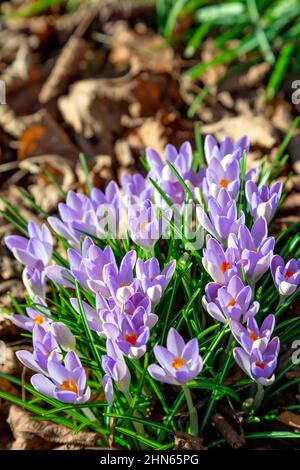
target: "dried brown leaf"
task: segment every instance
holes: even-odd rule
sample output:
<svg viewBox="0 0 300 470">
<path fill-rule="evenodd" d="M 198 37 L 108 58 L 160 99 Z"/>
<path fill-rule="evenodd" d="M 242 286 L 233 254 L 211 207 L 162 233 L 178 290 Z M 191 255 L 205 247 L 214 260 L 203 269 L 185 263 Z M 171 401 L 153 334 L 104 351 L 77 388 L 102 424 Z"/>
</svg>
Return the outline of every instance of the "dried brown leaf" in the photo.
<svg viewBox="0 0 300 470">
<path fill-rule="evenodd" d="M 112 32 L 110 61 L 114 64 L 120 64 L 125 63 L 130 65 L 130 71 L 132 75 L 136 75 L 142 71 L 150 71 L 155 73 L 172 72 L 174 65 L 174 55 L 173 51 L 162 37 L 150 31 L 144 26 L 139 25 L 135 30 L 129 29 L 126 23 L 122 22 L 118 22 L 113 25 L 110 32 Z"/>
<path fill-rule="evenodd" d="M 291 427 L 292 427 L 297 430 L 300 430 L 300 415 L 293 412 L 287 410 L 280 414 L 277 418 L 278 421 Z"/>
<path fill-rule="evenodd" d="M 222 140 L 226 135 L 236 140 L 238 140 L 242 135 L 246 135 L 250 138 L 251 145 L 269 149 L 273 147 L 276 141 L 273 128 L 266 116 L 262 114 L 256 115 L 253 113 L 248 112 L 232 117 L 227 117 L 215 123 L 202 126 L 201 131 L 206 134 L 214 134 L 218 140 Z"/>
<path fill-rule="evenodd" d="M 40 448 L 41 445 L 43 449 L 54 447 L 56 443 L 66 445 L 68 444 L 78 446 L 82 448 L 85 447 L 95 446 L 97 440 L 102 437 L 99 434 L 91 432 L 82 432 L 76 433 L 72 430 L 64 426 L 61 426 L 48 421 L 36 421 L 31 419 L 31 414 L 14 405 L 10 409 L 8 421 L 14 436 L 16 440 L 12 447 L 15 449 L 29 449 Z"/>
</svg>

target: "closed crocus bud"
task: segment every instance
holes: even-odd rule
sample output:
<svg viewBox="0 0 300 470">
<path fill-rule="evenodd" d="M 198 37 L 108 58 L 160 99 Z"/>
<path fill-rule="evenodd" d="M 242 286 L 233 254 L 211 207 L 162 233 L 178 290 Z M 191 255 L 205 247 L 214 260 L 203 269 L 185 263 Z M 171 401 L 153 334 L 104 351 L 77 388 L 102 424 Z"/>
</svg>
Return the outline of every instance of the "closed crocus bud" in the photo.
<svg viewBox="0 0 300 470">
<path fill-rule="evenodd" d="M 76 340 L 74 336 L 70 330 L 64 323 L 60 322 L 55 322 L 51 324 L 50 330 L 51 332 L 60 346 L 66 351 L 69 351 L 75 349 L 76 345 Z"/>
</svg>

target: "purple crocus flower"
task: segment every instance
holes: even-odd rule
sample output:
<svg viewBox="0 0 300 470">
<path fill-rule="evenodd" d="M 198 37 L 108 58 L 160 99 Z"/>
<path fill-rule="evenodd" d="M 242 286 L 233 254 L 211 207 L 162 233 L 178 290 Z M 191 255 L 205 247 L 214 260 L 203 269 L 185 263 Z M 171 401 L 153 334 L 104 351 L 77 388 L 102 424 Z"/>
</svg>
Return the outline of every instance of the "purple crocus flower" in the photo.
<svg viewBox="0 0 300 470">
<path fill-rule="evenodd" d="M 167 264 L 161 272 L 158 261 L 155 257 L 150 259 L 145 262 L 138 258 L 136 265 L 136 271 L 137 279 L 141 282 L 141 286 L 143 291 L 149 298 L 153 304 L 158 303 L 161 298 L 163 292 L 166 288 L 174 272 L 176 265 L 176 261 L 174 260 Z"/>
<path fill-rule="evenodd" d="M 140 201 L 144 201 L 148 199 L 150 200 L 152 199 L 154 187 L 150 182 L 148 178 L 144 178 L 141 174 L 137 173 L 132 175 L 127 173 L 122 176 L 122 186 L 124 194 L 122 201 L 126 208 L 130 204 L 136 204 Z"/>
<path fill-rule="evenodd" d="M 181 204 L 184 200 L 186 192 L 170 168 L 155 150 L 151 149 L 147 149 L 146 152 L 147 161 L 151 169 L 149 176 L 157 182 L 174 204 Z M 192 170 L 192 149 L 189 142 L 184 142 L 178 152 L 173 145 L 168 144 L 165 149 L 165 160 L 171 163 L 183 179 L 185 181 L 189 182 L 192 187 L 199 186 L 203 178 L 203 170 L 196 174 Z"/>
<path fill-rule="evenodd" d="M 129 207 L 128 212 L 128 229 L 131 239 L 138 245 L 142 247 L 146 250 L 150 250 L 160 238 L 168 226 L 168 224 L 165 219 L 170 220 L 172 216 L 172 209 L 161 209 L 163 217 L 158 215 L 158 208 L 155 207 L 149 199 L 138 204 Z"/>
<path fill-rule="evenodd" d="M 102 323 L 101 318 L 97 310 L 91 307 L 87 302 L 83 301 L 82 300 L 82 305 L 87 318 L 88 323 L 90 328 L 101 336 L 101 334 L 103 331 Z M 78 302 L 77 298 L 71 298 L 70 301 L 71 304 L 78 314 L 80 314 L 80 311 Z"/>
<path fill-rule="evenodd" d="M 103 290 L 101 286 L 99 290 L 102 295 L 107 296 L 108 292 L 110 297 L 111 295 L 117 304 L 122 305 L 136 292 L 138 291 L 139 283 L 134 277 L 133 271 L 136 261 L 136 253 L 133 249 L 125 255 L 122 261 L 119 270 L 116 265 L 115 262 L 106 264 L 103 269 L 103 278 L 105 287 Z"/>
<path fill-rule="evenodd" d="M 259 217 L 264 217 L 268 223 L 273 217 L 277 208 L 281 196 L 282 190 L 282 182 L 277 182 L 270 187 L 265 185 L 260 188 L 252 181 L 247 181 L 245 188 L 246 197 L 248 202 L 248 206 L 251 214 L 255 220 Z"/>
<path fill-rule="evenodd" d="M 206 175 L 203 181 L 202 186 L 202 190 L 204 197 L 208 200 L 209 196 L 216 197 L 222 188 L 227 190 L 231 198 L 236 199 L 238 195 L 240 186 L 240 168 L 239 161 L 234 159 L 227 161 L 224 159 L 221 161 L 215 158 L 212 158 L 206 171 Z"/>
<path fill-rule="evenodd" d="M 149 328 L 145 323 L 145 315 L 143 309 L 139 309 L 136 313 L 131 316 L 125 315 L 120 315 L 116 318 L 115 316 L 112 323 L 106 322 L 102 325 L 108 339 L 114 340 L 124 355 L 132 359 L 137 359 L 143 356 L 146 351 L 146 347 L 149 337 Z"/>
<path fill-rule="evenodd" d="M 95 245 L 89 249 L 89 253 L 87 258 L 84 262 L 85 267 L 88 277 L 89 278 L 87 282 L 88 286 L 92 291 L 96 292 L 102 292 L 102 294 L 108 296 L 109 294 L 109 289 L 106 285 L 103 276 L 104 267 L 107 265 L 112 265 L 110 266 L 117 272 L 117 267 L 114 254 L 110 246 L 108 244 L 103 250 Z"/>
<path fill-rule="evenodd" d="M 291 259 L 285 264 L 284 260 L 278 255 L 275 255 L 271 261 L 271 271 L 274 283 L 279 292 L 282 297 L 287 297 L 293 294 L 299 285 L 300 283 L 300 260 Z"/>
<path fill-rule="evenodd" d="M 120 217 L 120 200 L 119 187 L 114 181 L 110 181 L 106 187 L 104 192 L 94 187 L 91 192 L 91 200 L 93 204 L 95 211 L 97 219 L 96 227 L 96 231 L 98 238 L 106 238 L 109 234 L 112 238 L 116 238 L 118 231 L 118 225 Z"/>
<path fill-rule="evenodd" d="M 28 224 L 28 229 L 29 239 L 22 236 L 9 236 L 5 238 L 6 245 L 12 252 L 18 261 L 25 265 L 25 268 L 23 272 L 23 282 L 28 291 L 31 296 L 38 295 L 43 298 L 45 294 L 45 268 L 51 261 L 53 247 L 51 234 L 47 226 L 44 223 L 41 228 L 34 222 L 30 221 Z"/>
<path fill-rule="evenodd" d="M 60 218 L 49 216 L 48 221 L 54 231 L 63 237 L 72 245 L 79 250 L 80 248 L 80 239 L 83 235 L 84 232 L 88 233 L 92 235 L 96 235 L 97 219 L 94 206 L 91 200 L 86 196 L 82 194 L 78 194 L 72 191 L 69 191 L 67 196 L 66 203 L 60 203 L 58 207 Z"/>
<path fill-rule="evenodd" d="M 203 258 L 202 262 L 206 270 L 210 275 L 216 283 L 223 285 L 227 285 L 231 277 L 235 274 L 240 275 L 241 271 L 238 261 L 240 260 L 238 250 L 235 248 L 227 248 L 225 251 L 223 248 L 216 240 L 209 236 L 207 236 L 206 248 L 203 251 Z"/>
<path fill-rule="evenodd" d="M 80 252 L 74 249 L 68 249 L 67 254 L 70 266 L 70 269 L 57 265 L 47 266 L 46 273 L 47 277 L 58 284 L 62 285 L 66 287 L 74 288 L 74 278 L 80 283 L 83 288 L 89 289 L 87 282 L 88 276 L 86 268 L 86 262 L 89 256 L 89 251 L 91 247 L 95 246 L 93 242 L 90 237 L 85 237 L 83 241 L 82 246 Z"/>
<path fill-rule="evenodd" d="M 130 373 L 123 356 L 121 351 L 114 341 L 110 340 L 107 340 L 106 347 L 107 351 L 107 355 L 102 355 L 102 367 L 105 373 L 102 383 L 104 391 L 107 401 L 110 406 L 113 404 L 114 395 L 113 390 L 113 381 L 114 381 L 119 390 L 126 394 L 128 394 L 131 378 Z"/>
<path fill-rule="evenodd" d="M 177 385 L 183 385 L 195 378 L 201 371 L 203 366 L 202 358 L 199 354 L 198 339 L 193 339 L 189 341 L 186 344 L 180 334 L 172 327 L 169 331 L 167 339 L 167 347 L 156 345 L 154 348 L 154 354 L 156 359 L 160 365 L 152 364 L 148 367 L 149 374 L 156 380 L 170 384 Z"/>
<path fill-rule="evenodd" d="M 64 403 L 71 403 L 78 404 L 87 402 L 90 397 L 90 389 L 86 384 L 86 374 L 85 370 L 82 366 L 79 358 L 74 351 L 69 351 L 64 360 L 64 365 L 59 361 L 55 355 L 50 355 L 48 362 L 48 378 L 41 374 L 36 374 L 31 378 L 31 382 L 34 388 L 39 392 L 45 395 L 56 399 Z"/>
<path fill-rule="evenodd" d="M 59 346 L 55 338 L 50 331 L 45 331 L 42 327 L 37 324 L 33 330 L 33 334 L 32 338 L 33 342 L 33 353 L 27 350 L 21 350 L 16 352 L 17 357 L 24 366 L 37 372 L 46 373 L 47 375 L 47 370 L 48 360 L 52 352 L 55 351 L 59 354 L 60 352 Z"/>
<path fill-rule="evenodd" d="M 273 250 L 275 245 L 275 241 L 274 237 L 268 237 L 267 226 L 267 222 L 263 217 L 259 217 L 253 224 L 251 231 L 243 224 L 238 231 L 238 235 L 230 234 L 228 242 L 228 246 L 233 248 L 239 250 L 245 273 L 249 284 L 253 286 L 269 268 L 273 254 Z"/>
<path fill-rule="evenodd" d="M 26 315 L 14 314 L 10 317 L 11 321 L 17 326 L 28 331 L 32 332 L 35 325 L 41 325 L 45 330 L 49 330 L 50 326 L 52 322 L 51 317 L 51 312 L 48 310 L 46 302 L 39 296 L 35 296 L 34 301 L 35 307 L 26 307 Z"/>
<path fill-rule="evenodd" d="M 250 145 L 249 137 L 244 136 L 234 143 L 230 137 L 225 137 L 222 142 L 218 146 L 216 139 L 212 135 L 208 135 L 205 139 L 204 147 L 204 151 L 207 163 L 209 164 L 212 159 L 215 158 L 219 161 L 223 160 L 226 156 L 226 158 L 230 157 L 231 159 L 240 160 L 244 152 L 248 153 Z"/>
<path fill-rule="evenodd" d="M 251 317 L 255 316 L 259 309 L 259 303 L 256 301 L 252 302 L 252 291 L 250 286 L 245 286 L 238 276 L 235 275 L 231 277 L 227 286 L 221 286 L 215 283 L 210 283 L 207 285 L 205 290 L 206 294 L 203 298 L 203 305 L 209 314 L 218 321 L 224 323 L 230 319 L 245 322 Z"/>
<path fill-rule="evenodd" d="M 275 378 L 274 372 L 277 365 L 277 359 L 280 345 L 279 338 L 275 337 L 269 342 L 264 338 L 257 340 L 250 354 L 249 354 L 243 349 L 238 347 L 233 350 L 234 357 L 237 363 L 246 374 L 256 382 L 264 386 L 269 386 L 274 382 Z"/>
<path fill-rule="evenodd" d="M 245 217 L 242 211 L 238 219 L 236 202 L 231 197 L 226 189 L 221 189 L 216 198 L 212 197 L 209 198 L 207 206 L 208 210 L 208 215 L 199 205 L 197 208 L 197 217 L 207 232 L 224 244 L 226 244 L 230 233 L 237 233 L 240 227 L 245 221 Z"/>
<path fill-rule="evenodd" d="M 275 317 L 273 314 L 269 314 L 264 320 L 260 328 L 256 321 L 253 317 L 248 318 L 247 326 L 245 327 L 236 321 L 231 321 L 230 326 L 232 333 L 236 339 L 247 353 L 250 354 L 252 350 L 255 345 L 255 342 L 261 339 L 264 339 L 269 342 L 271 338 L 274 329 L 275 323 Z"/>
</svg>

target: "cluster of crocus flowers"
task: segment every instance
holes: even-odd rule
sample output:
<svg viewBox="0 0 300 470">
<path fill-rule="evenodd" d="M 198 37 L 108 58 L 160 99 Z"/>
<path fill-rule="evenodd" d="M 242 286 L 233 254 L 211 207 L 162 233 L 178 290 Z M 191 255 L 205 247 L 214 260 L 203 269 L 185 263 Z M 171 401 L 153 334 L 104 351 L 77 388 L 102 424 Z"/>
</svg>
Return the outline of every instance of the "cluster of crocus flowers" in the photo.
<svg viewBox="0 0 300 470">
<path fill-rule="evenodd" d="M 206 241 L 202 253 L 202 264 L 212 281 L 206 285 L 203 306 L 214 320 L 230 325 L 232 334 L 240 346 L 234 349 L 234 356 L 238 365 L 257 383 L 266 386 L 273 382 L 279 348 L 279 339 L 272 337 L 275 320 L 273 315 L 266 316 L 259 328 L 256 320 L 260 307 L 255 297 L 255 285 L 270 268 L 276 286 L 282 299 L 294 293 L 300 282 L 300 266 L 297 260 L 286 261 L 274 254 L 275 238 L 268 235 L 268 224 L 273 217 L 281 197 L 282 185 L 277 183 L 270 187 L 258 183 L 255 169 L 241 176 L 241 168 L 249 148 L 249 141 L 246 136 L 235 143 L 226 137 L 219 146 L 213 136 L 207 136 L 204 149 L 207 166 L 194 170 L 192 146 L 186 141 L 178 150 L 169 144 L 163 156 L 152 149 L 146 150 L 146 159 L 150 169 L 145 178 L 142 174 L 123 175 L 121 187 L 111 181 L 104 191 L 93 188 L 89 195 L 69 192 L 64 203 L 59 204 L 57 217 L 49 217 L 48 222 L 55 233 L 64 238 L 67 246 L 66 263 L 62 266 L 52 263 L 52 236 L 45 224 L 40 228 L 31 221 L 28 226 L 29 237 L 11 236 L 6 238 L 7 246 L 24 266 L 24 283 L 32 299 L 32 304 L 26 310 L 26 315 L 14 315 L 11 321 L 33 334 L 33 352 L 19 351 L 18 356 L 22 363 L 38 373 L 32 378 L 32 384 L 39 392 L 68 403 L 82 403 L 88 400 L 90 395 L 85 369 L 81 365 L 74 336 L 67 326 L 57 321 L 45 302 L 48 280 L 71 291 L 70 306 L 74 315 L 84 315 L 89 329 L 105 340 L 106 352 L 100 360 L 104 374 L 102 385 L 109 405 L 114 405 L 114 386 L 130 400 L 130 361 L 138 361 L 155 341 L 152 328 L 159 322 L 159 303 L 173 276 L 177 260 L 166 261 L 164 248 L 158 262 L 158 241 L 171 227 L 170 222 L 176 214 L 183 215 L 186 202 L 191 202 L 196 211 L 196 225 Z M 147 369 L 153 379 L 184 388 L 196 431 L 195 415 L 188 389 L 188 383 L 199 375 L 203 366 L 197 338 L 192 338 L 186 344 L 180 333 L 171 327 L 167 337 L 167 348 L 155 344 L 153 352 L 158 364 L 151 364 Z M 116 249 L 117 236 L 122 225 L 126 241 Z M 78 288 L 83 295 L 83 301 L 77 297 Z M 127 216 L 124 230 L 123 209 Z M 112 222 L 107 232 L 106 227 L 108 219 Z"/>
</svg>

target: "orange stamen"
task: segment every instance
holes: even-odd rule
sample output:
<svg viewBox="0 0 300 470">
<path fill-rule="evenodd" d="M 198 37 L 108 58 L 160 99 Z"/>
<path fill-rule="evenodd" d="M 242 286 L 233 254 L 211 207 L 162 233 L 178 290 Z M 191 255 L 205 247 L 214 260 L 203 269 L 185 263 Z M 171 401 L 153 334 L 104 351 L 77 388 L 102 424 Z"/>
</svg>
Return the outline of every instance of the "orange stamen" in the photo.
<svg viewBox="0 0 300 470">
<path fill-rule="evenodd" d="M 225 179 L 221 179 L 219 182 L 220 186 L 223 188 L 227 188 L 228 184 L 229 184 L 230 180 Z"/>
<path fill-rule="evenodd" d="M 236 302 L 234 298 L 231 298 L 227 305 L 227 307 L 233 307 L 236 303 Z"/>
<path fill-rule="evenodd" d="M 44 320 L 42 316 L 41 315 L 37 315 L 34 319 L 34 323 L 40 325 L 44 323 Z"/>
<path fill-rule="evenodd" d="M 288 279 L 296 273 L 293 271 L 288 271 L 284 274 L 284 278 L 287 279 Z"/>
<path fill-rule="evenodd" d="M 78 389 L 76 384 L 73 378 L 72 377 L 70 382 L 66 380 L 62 382 L 61 386 L 61 390 L 66 391 L 70 391 L 75 393 L 78 394 Z"/>
<path fill-rule="evenodd" d="M 255 341 L 260 338 L 260 337 L 255 334 L 256 333 L 250 332 L 252 333 L 249 333 L 248 337 L 253 341 Z"/>
<path fill-rule="evenodd" d="M 230 263 L 225 261 L 221 263 L 220 268 L 223 274 L 224 273 L 230 268 Z"/>
<path fill-rule="evenodd" d="M 148 223 L 148 220 L 143 221 L 139 226 L 139 229 L 140 235 L 143 235 L 145 229 Z"/>
<path fill-rule="evenodd" d="M 266 368 L 265 367 L 265 364 L 261 362 L 256 362 L 256 366 L 262 369 Z"/>
<path fill-rule="evenodd" d="M 135 346 L 137 341 L 137 337 L 135 332 L 134 331 L 131 335 L 129 334 L 125 334 L 124 337 L 125 341 L 129 343 L 133 346 Z"/>
<path fill-rule="evenodd" d="M 172 367 L 176 369 L 177 370 L 181 368 L 184 364 L 184 362 L 182 358 L 178 357 L 172 362 Z"/>
</svg>

